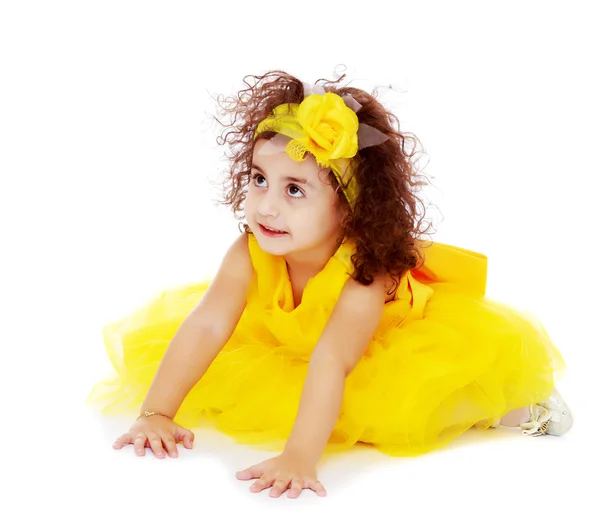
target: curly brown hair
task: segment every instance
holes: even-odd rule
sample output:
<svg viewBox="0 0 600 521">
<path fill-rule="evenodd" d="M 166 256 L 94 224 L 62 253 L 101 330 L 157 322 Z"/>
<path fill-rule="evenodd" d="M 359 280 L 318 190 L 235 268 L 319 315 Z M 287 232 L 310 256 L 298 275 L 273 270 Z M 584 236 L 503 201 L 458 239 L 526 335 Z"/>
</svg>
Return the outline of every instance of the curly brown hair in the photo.
<svg viewBox="0 0 600 521">
<path fill-rule="evenodd" d="M 357 113 L 359 122 L 374 127 L 389 137 L 384 143 L 362 149 L 357 153 L 358 164 L 356 172 L 359 193 L 353 209 L 347 212 L 342 224 L 345 238 L 354 242 L 356 250 L 352 257 L 355 272 L 350 276 L 363 285 L 370 285 L 378 273 L 388 273 L 397 285 L 406 271 L 421 266 L 423 261 L 420 251 L 425 243 L 419 239 L 430 228 L 421 231 L 420 226 L 425 219 L 425 212 L 418 214 L 419 205 L 424 208 L 422 200 L 415 193 L 426 184 L 414 163 L 416 145 L 409 154 L 405 146 L 407 141 L 420 142 L 413 135 L 400 132 L 398 118 L 386 110 L 373 94 L 348 86 L 336 86 L 346 75 L 342 75 L 336 81 L 318 80 L 326 91 L 341 95 L 349 94 L 363 106 Z M 242 221 L 246 189 L 249 183 L 254 145 L 254 133 L 259 123 L 269 115 L 276 106 L 286 103 L 301 103 L 304 98 L 304 88 L 301 80 L 281 70 L 272 70 L 260 76 L 248 75 L 243 80 L 247 87 L 237 93 L 236 97 L 216 97 L 220 113 L 232 120 L 224 124 L 217 117 L 213 118 L 225 128 L 217 140 L 218 145 L 229 145 L 229 154 L 224 153 L 230 162 L 223 184 L 224 198 L 217 202 L 232 208 L 235 218 Z M 329 181 L 338 194 L 340 204 L 348 206 L 335 175 L 330 171 Z M 259 136 L 269 139 L 274 133 L 267 132 Z M 247 224 L 243 224 L 245 233 L 252 233 Z"/>
</svg>

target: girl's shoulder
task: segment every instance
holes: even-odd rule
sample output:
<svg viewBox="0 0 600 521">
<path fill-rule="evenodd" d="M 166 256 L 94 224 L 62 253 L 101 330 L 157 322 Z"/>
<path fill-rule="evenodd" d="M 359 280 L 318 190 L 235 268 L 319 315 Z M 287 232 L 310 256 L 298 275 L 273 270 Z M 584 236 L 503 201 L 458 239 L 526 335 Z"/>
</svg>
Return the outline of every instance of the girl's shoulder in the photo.
<svg viewBox="0 0 600 521">
<path fill-rule="evenodd" d="M 396 298 L 396 291 L 393 290 L 397 287 L 396 279 L 391 274 L 387 273 L 379 276 L 375 284 L 373 284 L 373 291 L 383 291 L 385 295 L 385 303 L 392 301 Z M 345 241 L 335 255 L 352 273 L 355 268 L 351 258 L 356 250 L 355 244 L 351 241 Z"/>
<path fill-rule="evenodd" d="M 396 281 L 391 274 L 381 274 L 371 286 L 371 291 L 385 294 L 384 295 L 384 302 L 386 303 L 396 299 L 396 291 L 393 290 L 397 287 Z M 355 268 L 352 257 L 356 250 L 355 244 L 352 241 L 348 240 L 344 241 L 334 256 L 346 269 L 348 273 L 353 273 Z M 350 277 L 347 283 L 354 284 L 360 284 Z"/>
<path fill-rule="evenodd" d="M 253 270 L 249 242 L 246 234 L 241 234 L 232 242 L 227 251 L 221 264 L 220 271 L 228 270 L 246 274 L 249 276 Z"/>
<path fill-rule="evenodd" d="M 230 246 L 228 252 L 238 258 L 238 260 L 246 264 L 251 259 L 250 246 L 250 241 L 247 233 L 243 233 L 235 239 Z"/>
</svg>

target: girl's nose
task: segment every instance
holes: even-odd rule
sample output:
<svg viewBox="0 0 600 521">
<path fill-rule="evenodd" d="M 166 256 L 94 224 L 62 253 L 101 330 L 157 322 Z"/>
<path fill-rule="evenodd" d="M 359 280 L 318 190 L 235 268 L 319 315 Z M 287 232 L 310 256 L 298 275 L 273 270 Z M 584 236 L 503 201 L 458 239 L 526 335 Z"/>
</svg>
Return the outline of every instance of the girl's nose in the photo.
<svg viewBox="0 0 600 521">
<path fill-rule="evenodd" d="M 257 206 L 257 210 L 261 215 L 266 216 L 277 216 L 279 213 L 279 207 L 276 195 L 268 192 L 263 194 Z"/>
</svg>

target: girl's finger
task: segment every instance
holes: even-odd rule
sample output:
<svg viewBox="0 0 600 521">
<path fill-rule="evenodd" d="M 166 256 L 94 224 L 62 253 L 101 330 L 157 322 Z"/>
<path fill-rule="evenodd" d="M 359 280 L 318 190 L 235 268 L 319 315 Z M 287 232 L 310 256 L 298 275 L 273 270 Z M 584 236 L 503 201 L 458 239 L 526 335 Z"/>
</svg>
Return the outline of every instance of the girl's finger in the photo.
<svg viewBox="0 0 600 521">
<path fill-rule="evenodd" d="M 170 457 L 174 458 L 178 456 L 178 453 L 175 440 L 170 434 L 162 434 L 163 443 Z"/>
<path fill-rule="evenodd" d="M 317 480 L 306 480 L 306 485 L 321 497 L 326 496 L 326 491 L 322 484 Z"/>
<path fill-rule="evenodd" d="M 177 428 L 174 433 L 174 438 L 176 443 L 182 442 L 185 447 L 191 450 L 194 439 L 194 434 L 191 430 L 181 428 Z"/>
<path fill-rule="evenodd" d="M 165 454 L 163 449 L 162 440 L 158 435 L 153 433 L 148 435 L 148 439 L 151 447 L 155 454 L 159 458 L 164 458 Z"/>
<path fill-rule="evenodd" d="M 259 492 L 269 487 L 273 484 L 275 478 L 271 477 L 261 477 L 263 478 L 257 480 L 250 488 L 251 493 L 252 492 Z"/>
<path fill-rule="evenodd" d="M 183 435 L 182 438 L 182 442 L 186 448 L 190 449 L 192 448 L 195 437 L 194 433 L 192 431 L 186 430 Z"/>
<path fill-rule="evenodd" d="M 115 441 L 113 445 L 113 448 L 117 449 L 121 449 L 123 446 L 133 442 L 131 438 L 131 434 L 129 432 L 118 437 Z"/>
<path fill-rule="evenodd" d="M 135 437 L 133 441 L 134 448 L 137 456 L 145 456 L 145 453 L 146 435 L 142 433 L 138 433 Z"/>
<path fill-rule="evenodd" d="M 263 475 L 264 469 L 262 464 L 258 464 L 236 473 L 236 477 L 241 480 L 247 480 L 259 478 Z"/>
<path fill-rule="evenodd" d="M 288 498 L 298 498 L 302 491 L 305 486 L 304 481 L 300 478 L 294 478 L 291 483 L 290 489 L 288 493 Z"/>
<path fill-rule="evenodd" d="M 270 492 L 270 497 L 279 497 L 288 487 L 290 483 L 290 478 L 278 478 L 274 483 Z"/>
</svg>

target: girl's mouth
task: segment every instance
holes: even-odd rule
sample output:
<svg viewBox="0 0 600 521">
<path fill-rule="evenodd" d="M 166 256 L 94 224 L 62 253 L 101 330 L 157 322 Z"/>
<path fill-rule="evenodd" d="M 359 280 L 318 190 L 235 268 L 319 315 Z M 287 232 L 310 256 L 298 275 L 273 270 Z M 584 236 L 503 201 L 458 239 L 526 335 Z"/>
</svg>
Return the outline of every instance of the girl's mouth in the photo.
<svg viewBox="0 0 600 521">
<path fill-rule="evenodd" d="M 267 236 L 272 237 L 279 237 L 287 235 L 287 232 L 282 231 L 269 228 L 266 227 L 259 223 L 259 226 L 262 233 Z"/>
</svg>

